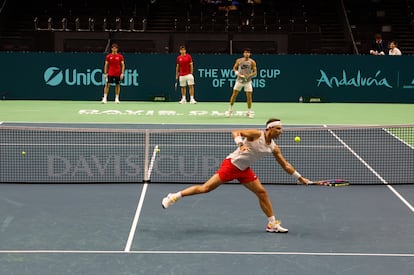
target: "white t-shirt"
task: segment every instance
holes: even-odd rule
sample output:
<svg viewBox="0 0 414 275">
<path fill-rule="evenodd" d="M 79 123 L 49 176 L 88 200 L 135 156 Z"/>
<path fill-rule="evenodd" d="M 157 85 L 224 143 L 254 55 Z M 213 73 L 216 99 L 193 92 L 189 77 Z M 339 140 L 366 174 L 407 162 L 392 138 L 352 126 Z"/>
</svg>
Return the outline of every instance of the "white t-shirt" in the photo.
<svg viewBox="0 0 414 275">
<path fill-rule="evenodd" d="M 238 168 L 243 171 L 256 161 L 262 158 L 266 155 L 272 153 L 275 147 L 273 139 L 270 144 L 266 144 L 264 132 L 262 132 L 260 137 L 253 141 L 244 141 L 244 145 L 248 147 L 250 150 L 241 151 L 240 148 L 237 149 L 226 157 L 230 158 L 233 165 L 234 165 Z"/>
<path fill-rule="evenodd" d="M 402 55 L 401 51 L 397 48 L 393 48 L 395 49 L 390 49 L 389 51 L 389 55 Z"/>
</svg>

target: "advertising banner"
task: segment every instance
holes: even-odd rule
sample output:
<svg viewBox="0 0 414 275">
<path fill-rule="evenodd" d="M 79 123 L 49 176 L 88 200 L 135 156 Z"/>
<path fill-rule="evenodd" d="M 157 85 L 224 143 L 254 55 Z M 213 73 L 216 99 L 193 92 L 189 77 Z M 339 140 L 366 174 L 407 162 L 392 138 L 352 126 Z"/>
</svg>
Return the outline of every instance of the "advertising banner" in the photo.
<svg viewBox="0 0 414 275">
<path fill-rule="evenodd" d="M 414 60 L 413 56 L 370 56 L 348 55 L 255 55 L 252 48 L 252 57 L 257 63 L 257 75 L 253 80 L 253 99 L 257 102 L 297 102 L 301 96 L 305 101 L 316 99 L 325 102 L 369 102 L 414 103 L 414 72 L 411 68 Z M 1 52 L 0 57 L 2 61 L 0 95 L 2 99 L 65 100 L 101 100 L 104 84 L 103 69 L 106 54 L 89 53 L 13 53 Z M 121 84 L 121 100 L 142 101 L 164 98 L 171 101 L 177 101 L 181 98 L 179 89 L 175 89 L 175 68 L 177 54 L 124 54 L 126 67 L 124 79 Z M 198 101 L 211 102 L 228 101 L 236 78 L 232 68 L 237 58 L 242 57 L 242 53 L 230 55 L 193 54 L 196 97 Z M 109 99 L 114 98 L 114 87 L 110 88 Z"/>
</svg>

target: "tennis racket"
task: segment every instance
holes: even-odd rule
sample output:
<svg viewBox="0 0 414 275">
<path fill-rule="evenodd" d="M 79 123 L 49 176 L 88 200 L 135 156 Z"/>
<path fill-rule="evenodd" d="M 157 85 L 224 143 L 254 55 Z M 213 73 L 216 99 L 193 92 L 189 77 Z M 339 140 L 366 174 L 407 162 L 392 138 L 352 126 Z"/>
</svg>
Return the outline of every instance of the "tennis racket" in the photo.
<svg viewBox="0 0 414 275">
<path fill-rule="evenodd" d="M 307 184 L 310 185 L 316 185 L 332 187 L 341 187 L 350 185 L 350 183 L 348 180 L 340 179 L 326 179 L 328 180 L 312 181 Z"/>
<path fill-rule="evenodd" d="M 175 82 L 174 87 L 175 92 L 177 92 L 178 88 L 178 80 L 179 82 L 178 78 Z"/>
</svg>

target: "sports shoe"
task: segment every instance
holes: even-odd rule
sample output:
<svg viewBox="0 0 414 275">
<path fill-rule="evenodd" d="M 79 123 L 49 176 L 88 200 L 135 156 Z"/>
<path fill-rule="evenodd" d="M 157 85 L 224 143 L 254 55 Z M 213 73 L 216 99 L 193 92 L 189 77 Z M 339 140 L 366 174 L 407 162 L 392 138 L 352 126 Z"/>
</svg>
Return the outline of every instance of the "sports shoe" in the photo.
<svg viewBox="0 0 414 275">
<path fill-rule="evenodd" d="M 176 195 L 172 193 L 170 193 L 166 196 L 168 197 L 163 198 L 162 202 L 162 206 L 165 210 L 167 208 L 176 202 L 178 199 Z"/>
<path fill-rule="evenodd" d="M 197 101 L 195 99 L 191 99 L 190 102 L 190 104 L 197 104 Z"/>
<path fill-rule="evenodd" d="M 246 114 L 247 117 L 250 118 L 254 118 L 254 114 L 251 112 L 249 110 Z"/>
<path fill-rule="evenodd" d="M 288 231 L 288 229 L 281 226 L 281 222 L 278 220 L 276 220 L 276 222 L 272 224 L 273 223 L 268 223 L 267 228 L 266 226 L 266 230 L 267 232 L 276 233 L 287 233 Z"/>
<path fill-rule="evenodd" d="M 187 103 L 186 99 L 183 98 L 183 100 L 182 98 L 180 102 L 179 100 L 179 104 L 186 104 Z"/>
<path fill-rule="evenodd" d="M 115 99 L 115 104 L 119 104 L 121 102 L 117 99 Z"/>
<path fill-rule="evenodd" d="M 225 116 L 228 117 L 230 117 L 232 113 L 232 110 L 229 110 L 225 112 Z"/>
<path fill-rule="evenodd" d="M 101 103 L 104 104 L 108 103 L 106 102 L 108 101 L 104 98 L 105 99 L 102 99 Z"/>
</svg>

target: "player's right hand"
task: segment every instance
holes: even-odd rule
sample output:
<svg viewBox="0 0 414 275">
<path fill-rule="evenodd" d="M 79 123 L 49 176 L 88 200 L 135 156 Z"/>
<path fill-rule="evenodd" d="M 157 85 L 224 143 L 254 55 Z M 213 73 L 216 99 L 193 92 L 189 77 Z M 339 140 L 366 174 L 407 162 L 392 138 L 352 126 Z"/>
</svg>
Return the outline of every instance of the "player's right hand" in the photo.
<svg viewBox="0 0 414 275">
<path fill-rule="evenodd" d="M 302 184 L 307 185 L 312 183 L 312 181 L 306 178 L 302 177 L 301 176 L 298 180 L 298 182 Z"/>
</svg>

